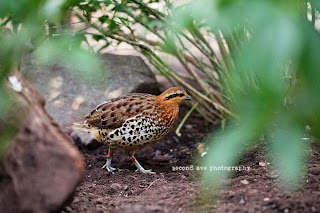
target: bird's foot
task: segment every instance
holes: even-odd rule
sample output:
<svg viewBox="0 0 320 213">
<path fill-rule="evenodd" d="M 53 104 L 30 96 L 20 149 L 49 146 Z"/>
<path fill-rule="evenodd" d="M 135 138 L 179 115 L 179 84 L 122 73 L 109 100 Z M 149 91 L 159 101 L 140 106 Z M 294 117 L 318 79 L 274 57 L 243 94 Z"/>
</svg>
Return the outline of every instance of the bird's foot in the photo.
<svg viewBox="0 0 320 213">
<path fill-rule="evenodd" d="M 102 169 L 107 169 L 108 172 L 112 172 L 117 169 L 112 167 L 111 166 L 111 161 L 109 158 L 106 163 L 102 166 Z"/>
<path fill-rule="evenodd" d="M 156 172 L 152 172 L 151 168 L 150 170 L 147 170 L 143 168 L 142 169 L 138 169 L 134 171 L 136 172 L 140 172 L 146 174 L 156 174 Z"/>
<path fill-rule="evenodd" d="M 133 155 L 131 159 L 131 160 L 136 167 L 137 168 L 136 172 L 139 172 L 147 174 L 155 174 L 157 173 L 150 171 L 152 170 L 145 170 L 139 163 Z"/>
<path fill-rule="evenodd" d="M 103 166 L 102 165 L 102 169 L 107 169 L 108 172 L 113 172 L 114 170 L 118 170 L 116 168 L 109 166 L 106 164 Z"/>
</svg>

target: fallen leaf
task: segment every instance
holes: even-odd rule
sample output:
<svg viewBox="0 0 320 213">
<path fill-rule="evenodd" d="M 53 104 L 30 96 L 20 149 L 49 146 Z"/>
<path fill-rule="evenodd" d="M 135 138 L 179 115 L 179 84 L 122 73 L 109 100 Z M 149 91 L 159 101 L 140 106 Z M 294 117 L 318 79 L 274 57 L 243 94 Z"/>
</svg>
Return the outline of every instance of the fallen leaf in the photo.
<svg viewBox="0 0 320 213">
<path fill-rule="evenodd" d="M 259 162 L 259 166 L 264 167 L 268 166 L 267 165 L 267 163 L 265 162 L 261 162 L 263 161 Z"/>
<path fill-rule="evenodd" d="M 197 149 L 200 155 L 201 154 L 204 152 L 205 152 L 205 143 L 200 143 L 197 148 Z"/>
</svg>

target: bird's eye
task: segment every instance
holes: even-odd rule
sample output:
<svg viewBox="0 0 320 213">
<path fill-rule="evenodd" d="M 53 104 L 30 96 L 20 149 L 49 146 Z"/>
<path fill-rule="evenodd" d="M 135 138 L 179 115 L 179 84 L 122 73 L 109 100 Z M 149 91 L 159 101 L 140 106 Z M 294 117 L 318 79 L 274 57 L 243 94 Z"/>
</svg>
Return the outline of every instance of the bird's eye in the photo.
<svg viewBox="0 0 320 213">
<path fill-rule="evenodd" d="M 172 99 L 176 97 L 183 97 L 184 95 L 184 93 L 176 93 L 172 94 L 166 97 L 165 99 L 166 101 Z"/>
</svg>

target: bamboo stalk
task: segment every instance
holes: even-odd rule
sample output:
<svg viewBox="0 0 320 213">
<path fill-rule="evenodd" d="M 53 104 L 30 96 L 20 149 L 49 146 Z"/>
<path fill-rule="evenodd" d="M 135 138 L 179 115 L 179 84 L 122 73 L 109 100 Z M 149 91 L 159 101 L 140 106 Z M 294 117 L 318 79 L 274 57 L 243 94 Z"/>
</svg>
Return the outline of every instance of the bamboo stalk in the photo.
<svg viewBox="0 0 320 213">
<path fill-rule="evenodd" d="M 227 70 L 231 70 L 232 68 L 229 62 L 229 56 L 224 44 L 221 36 L 219 30 L 216 30 L 214 34 L 215 34 L 218 44 L 220 51 L 221 54 L 226 68 Z"/>
<path fill-rule="evenodd" d="M 139 23 L 151 32 L 156 35 L 162 40 L 165 41 L 165 38 L 156 31 L 152 29 L 146 24 L 143 22 L 138 18 L 130 12 L 129 11 L 125 11 L 126 14 L 132 18 L 138 23 Z"/>
<path fill-rule="evenodd" d="M 207 52 L 197 43 L 190 38 L 184 33 L 182 32 L 178 32 L 185 38 L 198 49 L 201 53 L 207 57 L 213 66 L 215 70 L 220 70 L 221 68 L 212 58 L 208 52 Z"/>
<path fill-rule="evenodd" d="M 194 40 L 181 31 L 177 32 L 199 50 L 210 62 L 212 66 L 198 59 L 191 53 L 191 57 L 178 47 L 175 47 L 177 51 L 174 54 L 190 75 L 189 79 L 193 79 L 202 89 L 205 93 L 210 94 L 211 98 L 209 98 L 182 79 L 186 76 L 181 75 L 168 66 L 159 56 L 155 54 L 154 49 L 156 47 L 162 47 L 166 42 L 166 38 L 138 17 L 131 12 L 123 8 L 119 8 L 116 12 L 127 14 L 133 21 L 124 25 L 133 33 L 129 35 L 120 30 L 111 33 L 94 23 L 90 22 L 90 26 L 97 30 L 106 40 L 111 39 L 120 42 L 124 42 L 129 44 L 138 49 L 147 57 L 151 64 L 157 68 L 161 74 L 174 84 L 176 82 L 185 88 L 196 97 L 195 99 L 200 101 L 198 105 L 205 109 L 204 113 L 208 113 L 206 117 L 212 121 L 211 115 L 214 115 L 223 120 L 225 114 L 236 118 L 236 116 L 230 110 L 223 106 L 224 99 L 222 94 L 218 91 L 214 89 L 197 74 L 191 65 L 198 68 L 213 80 L 214 78 L 217 82 L 212 84 L 218 85 L 219 80 L 215 77 L 213 68 L 219 76 L 222 70 L 221 65 L 222 63 L 210 45 L 203 36 L 197 29 L 193 32 Z M 164 42 L 151 41 L 140 36 L 134 35 L 134 31 L 130 27 L 130 23 L 138 23 L 155 35 Z M 164 20 L 165 15 L 154 10 L 152 8 L 148 9 L 146 4 L 138 0 L 132 0 L 128 1 L 136 4 L 144 10 L 143 12 L 149 13 L 161 21 Z M 223 80 L 220 76 L 219 81 Z M 206 66 L 209 70 L 205 69 Z"/>
<path fill-rule="evenodd" d="M 139 6 L 143 8 L 149 12 L 157 18 L 161 20 L 163 20 L 165 17 L 166 16 L 162 13 L 149 7 L 141 1 L 134 0 L 130 0 L 130 1 L 135 3 L 139 5 Z"/>
</svg>

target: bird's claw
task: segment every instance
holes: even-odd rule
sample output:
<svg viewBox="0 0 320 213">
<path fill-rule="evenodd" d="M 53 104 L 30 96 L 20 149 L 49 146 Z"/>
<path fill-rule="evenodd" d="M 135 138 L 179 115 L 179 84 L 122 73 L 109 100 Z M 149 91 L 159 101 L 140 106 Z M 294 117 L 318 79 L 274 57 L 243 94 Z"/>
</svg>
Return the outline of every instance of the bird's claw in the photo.
<svg viewBox="0 0 320 213">
<path fill-rule="evenodd" d="M 140 172 L 146 174 L 156 174 L 156 172 L 152 172 L 151 168 L 150 170 L 141 169 L 137 169 L 137 170 L 134 171 L 136 172 Z"/>
<path fill-rule="evenodd" d="M 108 165 L 107 166 L 107 162 L 106 164 L 102 166 L 102 169 L 107 169 L 108 172 L 113 172 L 114 170 L 118 170 L 117 169 L 112 167 Z"/>
</svg>

